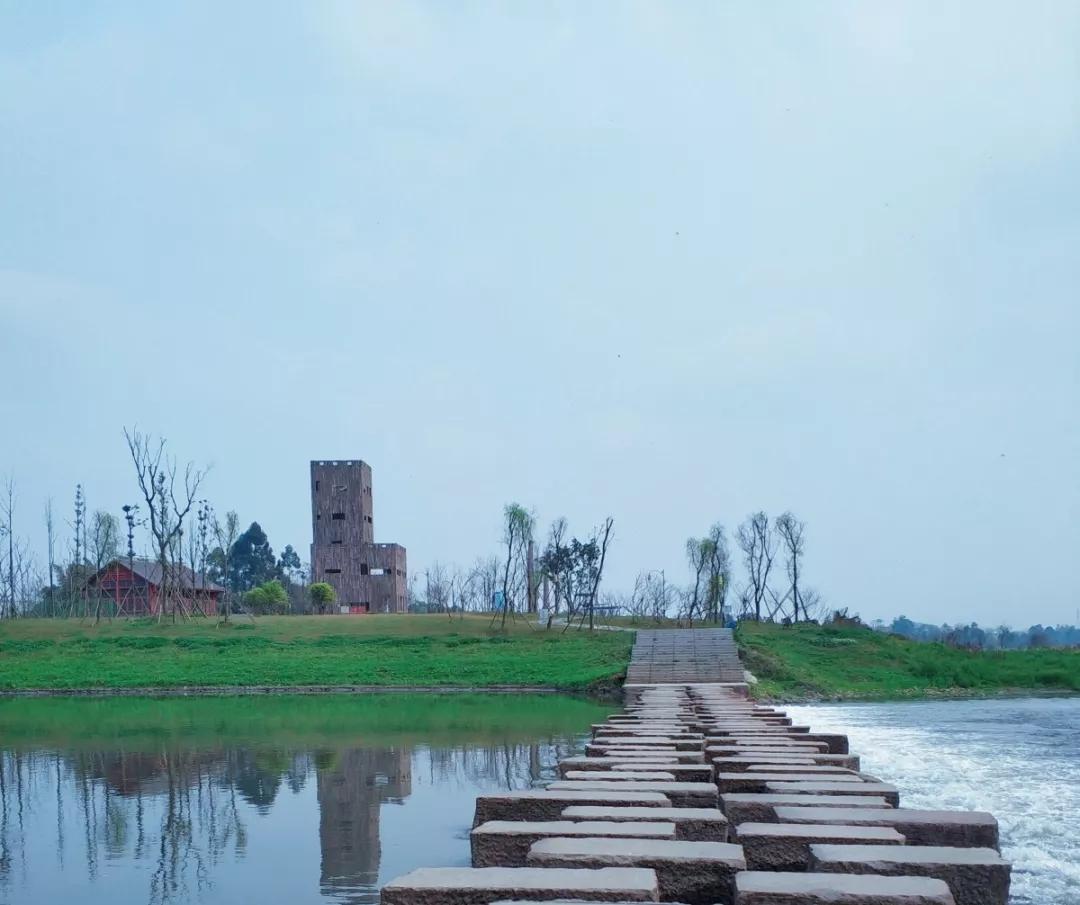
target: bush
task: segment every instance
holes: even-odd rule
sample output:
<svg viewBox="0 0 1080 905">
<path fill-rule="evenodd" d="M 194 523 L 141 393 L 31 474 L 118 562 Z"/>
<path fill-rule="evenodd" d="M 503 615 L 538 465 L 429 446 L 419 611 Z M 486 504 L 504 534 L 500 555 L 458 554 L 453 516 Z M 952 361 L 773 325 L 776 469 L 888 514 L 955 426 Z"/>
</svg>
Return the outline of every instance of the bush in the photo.
<svg viewBox="0 0 1080 905">
<path fill-rule="evenodd" d="M 323 582 L 316 582 L 311 585 L 308 591 L 311 602 L 315 612 L 322 613 L 330 606 L 336 602 L 337 598 L 336 592 L 330 584 Z"/>
<path fill-rule="evenodd" d="M 278 614 L 287 612 L 289 602 L 287 593 L 281 582 L 275 579 L 267 582 L 247 592 L 243 598 L 245 606 L 253 613 L 260 614 Z"/>
</svg>

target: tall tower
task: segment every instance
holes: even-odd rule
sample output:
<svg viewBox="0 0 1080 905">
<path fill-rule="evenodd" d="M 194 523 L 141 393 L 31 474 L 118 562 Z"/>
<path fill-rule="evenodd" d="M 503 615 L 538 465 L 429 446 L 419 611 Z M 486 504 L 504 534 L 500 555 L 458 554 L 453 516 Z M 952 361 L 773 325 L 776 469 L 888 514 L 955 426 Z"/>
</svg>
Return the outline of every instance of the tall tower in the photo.
<svg viewBox="0 0 1080 905">
<path fill-rule="evenodd" d="M 407 567 L 405 548 L 397 544 L 376 544 L 374 540 L 372 478 L 371 467 L 359 460 L 311 461 L 311 490 L 313 523 L 312 580 L 326 582 L 335 587 L 341 612 L 406 612 Z"/>
</svg>

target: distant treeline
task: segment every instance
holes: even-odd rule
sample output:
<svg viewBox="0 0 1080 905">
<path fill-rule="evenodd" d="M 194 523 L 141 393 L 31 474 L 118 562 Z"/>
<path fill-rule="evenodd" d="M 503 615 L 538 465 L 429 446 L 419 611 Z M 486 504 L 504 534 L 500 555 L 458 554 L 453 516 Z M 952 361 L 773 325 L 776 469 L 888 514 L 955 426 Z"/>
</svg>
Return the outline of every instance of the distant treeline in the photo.
<svg viewBox="0 0 1080 905">
<path fill-rule="evenodd" d="M 984 628 L 975 623 L 968 625 L 936 625 L 916 622 L 903 615 L 889 623 L 879 620 L 871 623 L 871 627 L 880 631 L 889 632 L 919 641 L 944 643 L 959 647 L 974 649 L 1069 648 L 1080 647 L 1080 627 L 1070 625 L 1048 626 L 1037 624 L 1025 629 L 1014 630 L 1005 625 L 994 628 Z"/>
</svg>

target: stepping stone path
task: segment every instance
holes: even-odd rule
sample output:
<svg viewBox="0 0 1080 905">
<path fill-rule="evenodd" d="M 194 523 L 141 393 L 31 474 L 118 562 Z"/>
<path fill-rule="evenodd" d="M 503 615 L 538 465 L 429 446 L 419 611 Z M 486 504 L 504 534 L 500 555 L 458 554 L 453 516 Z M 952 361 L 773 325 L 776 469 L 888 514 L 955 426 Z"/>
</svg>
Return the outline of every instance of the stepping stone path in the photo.
<svg viewBox="0 0 1080 905">
<path fill-rule="evenodd" d="M 626 685 L 683 684 L 745 682 L 745 670 L 739 659 L 732 631 L 724 628 L 638 631 L 626 679 Z"/>
<path fill-rule="evenodd" d="M 696 905 L 1007 905 L 1011 868 L 998 852 L 998 824 L 991 814 L 966 811 L 932 811 L 901 808 L 898 789 L 863 773 L 844 736 L 793 725 L 784 712 L 750 701 L 731 632 L 724 629 L 639 631 L 627 677 L 623 711 L 592 727 L 592 740 L 581 756 L 564 758 L 557 766 L 559 778 L 543 788 L 478 797 L 471 836 L 472 868 L 424 868 L 385 885 L 381 905 L 514 905 L 519 902 L 576 903 L 677 902 Z"/>
</svg>

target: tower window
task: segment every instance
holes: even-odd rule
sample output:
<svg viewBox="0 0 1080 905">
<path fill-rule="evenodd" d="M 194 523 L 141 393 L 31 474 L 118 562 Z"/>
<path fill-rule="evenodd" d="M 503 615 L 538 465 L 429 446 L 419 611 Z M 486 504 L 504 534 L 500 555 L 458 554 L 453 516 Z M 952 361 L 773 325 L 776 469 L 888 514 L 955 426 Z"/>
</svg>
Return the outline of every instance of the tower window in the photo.
<svg viewBox="0 0 1080 905">
<path fill-rule="evenodd" d="M 332 513 L 332 520 L 345 520 L 345 514 L 341 512 L 337 513 Z"/>
<path fill-rule="evenodd" d="M 340 574 L 342 569 L 335 568 L 329 568 L 325 569 L 325 574 Z"/>
</svg>

